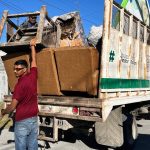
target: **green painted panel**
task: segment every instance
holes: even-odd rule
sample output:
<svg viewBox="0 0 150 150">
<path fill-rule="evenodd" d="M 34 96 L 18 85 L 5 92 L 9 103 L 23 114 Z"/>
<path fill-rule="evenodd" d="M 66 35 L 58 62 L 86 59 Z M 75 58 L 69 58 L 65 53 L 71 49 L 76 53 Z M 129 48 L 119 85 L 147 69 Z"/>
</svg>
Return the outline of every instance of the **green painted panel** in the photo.
<svg viewBox="0 0 150 150">
<path fill-rule="evenodd" d="M 122 7 L 125 8 L 128 2 L 128 0 L 123 0 L 121 4 Z"/>
<path fill-rule="evenodd" d="M 128 88 L 149 88 L 150 86 L 150 80 L 136 79 L 125 79 L 109 78 L 102 78 L 100 81 L 100 88 L 103 89 L 113 89 Z"/>
</svg>

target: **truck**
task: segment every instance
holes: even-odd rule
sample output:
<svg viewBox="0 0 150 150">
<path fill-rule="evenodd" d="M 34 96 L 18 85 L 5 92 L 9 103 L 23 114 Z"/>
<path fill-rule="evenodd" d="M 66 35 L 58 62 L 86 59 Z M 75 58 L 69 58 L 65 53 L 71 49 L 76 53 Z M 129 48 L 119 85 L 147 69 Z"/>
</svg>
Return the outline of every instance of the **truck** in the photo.
<svg viewBox="0 0 150 150">
<path fill-rule="evenodd" d="M 79 23 L 78 16 L 71 14 L 76 20 L 69 18 L 68 28 L 64 28 L 67 23 L 65 21 L 68 19 L 59 18 L 59 20 L 55 21 L 48 17 L 45 6 L 42 7 L 40 12 L 17 14 L 8 14 L 8 11 L 4 11 L 0 26 L 0 37 L 7 21 L 7 43 L 0 43 L 0 49 L 8 53 L 9 57 L 6 56 L 2 57 L 8 78 L 9 87 L 12 92 L 15 80 L 10 72 L 10 65 L 17 59 L 22 57 L 28 60 L 28 54 L 17 55 L 20 51 L 29 52 L 28 48 L 30 39 L 22 38 L 17 39 L 17 33 L 21 36 L 27 35 L 32 38 L 36 36 L 37 42 L 37 47 L 40 51 L 37 55 L 37 61 L 40 72 L 44 72 L 44 76 L 39 73 L 39 94 L 38 96 L 40 128 L 38 140 L 57 142 L 60 134 L 63 135 L 63 131 L 73 131 L 77 133 L 83 133 L 95 139 L 98 144 L 104 145 L 109 149 L 116 149 L 122 147 L 126 149 L 131 150 L 138 135 L 136 120 L 136 116 L 140 114 L 142 108 L 147 108 L 144 113 L 149 113 L 150 95 L 150 27 L 146 24 L 113 0 L 104 0 L 104 11 L 103 32 L 102 37 L 99 41 L 100 43 L 97 48 L 88 45 L 81 32 L 77 38 L 68 38 L 75 30 L 70 30 L 73 24 Z M 39 15 L 39 22 L 37 28 L 27 29 L 21 29 L 10 19 L 32 15 Z M 9 104 L 11 100 L 11 95 L 4 96 L 4 103 Z M 50 25 L 45 26 L 45 18 Z M 15 28 L 15 33 L 12 32 L 12 28 Z M 65 45 L 66 41 L 70 44 Z M 44 60 L 47 66 L 43 64 Z M 52 69 L 49 73 L 48 69 Z M 80 32 L 82 28 L 77 33 Z"/>
</svg>

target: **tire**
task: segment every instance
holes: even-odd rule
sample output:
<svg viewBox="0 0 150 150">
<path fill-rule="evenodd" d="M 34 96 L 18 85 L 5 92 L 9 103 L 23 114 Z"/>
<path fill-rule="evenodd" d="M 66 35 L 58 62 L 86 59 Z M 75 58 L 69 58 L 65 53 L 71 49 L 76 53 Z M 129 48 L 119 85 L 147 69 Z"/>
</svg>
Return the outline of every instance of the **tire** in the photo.
<svg viewBox="0 0 150 150">
<path fill-rule="evenodd" d="M 124 149 L 131 150 L 133 149 L 135 143 L 138 136 L 138 132 L 136 120 L 134 116 L 130 114 L 126 115 L 127 119 L 125 120 L 123 124 L 124 138 Z"/>
</svg>

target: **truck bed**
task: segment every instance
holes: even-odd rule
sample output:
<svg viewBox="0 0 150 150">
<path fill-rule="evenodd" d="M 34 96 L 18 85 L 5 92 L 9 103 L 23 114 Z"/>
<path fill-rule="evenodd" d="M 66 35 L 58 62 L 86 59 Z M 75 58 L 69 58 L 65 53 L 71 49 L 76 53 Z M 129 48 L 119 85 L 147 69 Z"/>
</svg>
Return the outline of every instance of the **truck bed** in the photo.
<svg viewBox="0 0 150 150">
<path fill-rule="evenodd" d="M 100 99 L 96 98 L 73 97 L 61 96 L 38 96 L 39 114 L 39 116 L 48 116 L 61 118 L 76 119 L 90 121 L 101 121 L 101 114 L 102 102 Z M 8 96 L 8 95 L 4 97 L 4 102 L 9 103 L 11 102 L 11 96 Z M 72 109 L 74 108 L 76 108 L 78 109 L 78 113 L 72 113 Z"/>
</svg>

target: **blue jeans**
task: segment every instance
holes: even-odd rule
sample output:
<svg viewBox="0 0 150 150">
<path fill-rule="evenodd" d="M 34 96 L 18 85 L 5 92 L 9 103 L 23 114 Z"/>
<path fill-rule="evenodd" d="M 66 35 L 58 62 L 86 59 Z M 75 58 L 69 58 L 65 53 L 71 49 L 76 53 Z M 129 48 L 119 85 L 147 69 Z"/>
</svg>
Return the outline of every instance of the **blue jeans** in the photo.
<svg viewBox="0 0 150 150">
<path fill-rule="evenodd" d="M 16 121 L 15 124 L 15 150 L 38 150 L 38 142 L 37 138 L 38 134 L 38 121 L 37 117 L 33 117 L 19 121 Z"/>
</svg>

